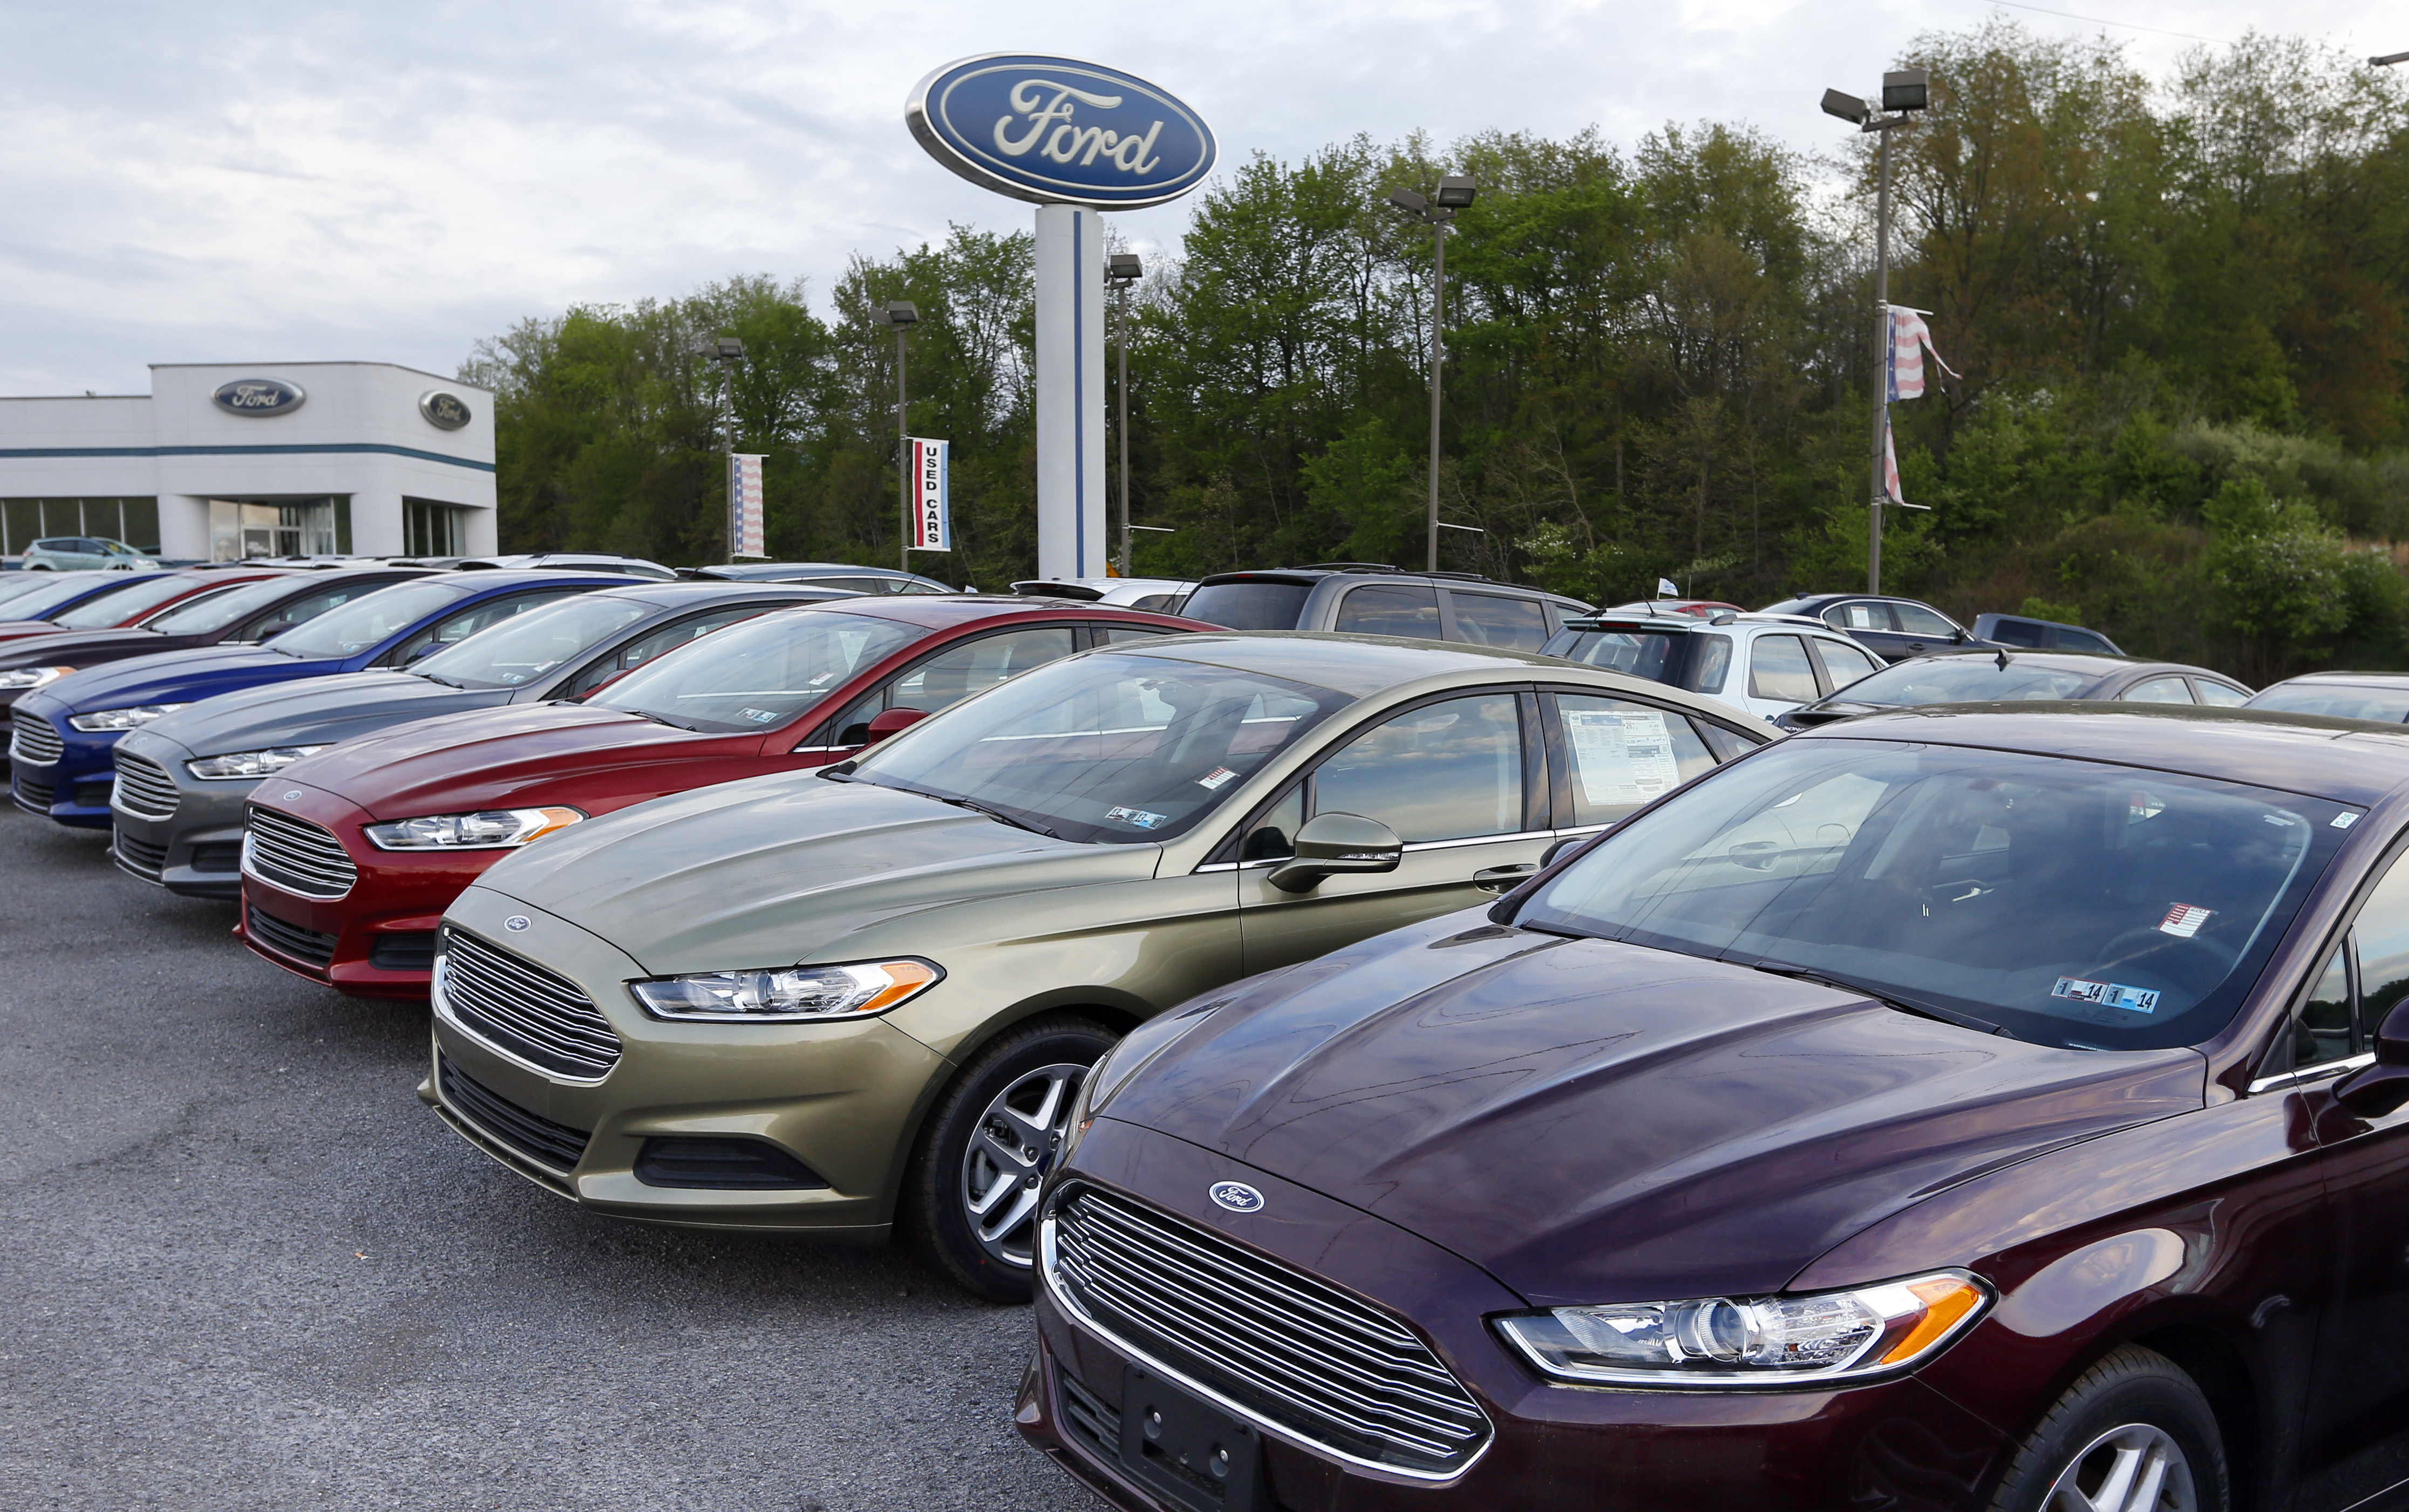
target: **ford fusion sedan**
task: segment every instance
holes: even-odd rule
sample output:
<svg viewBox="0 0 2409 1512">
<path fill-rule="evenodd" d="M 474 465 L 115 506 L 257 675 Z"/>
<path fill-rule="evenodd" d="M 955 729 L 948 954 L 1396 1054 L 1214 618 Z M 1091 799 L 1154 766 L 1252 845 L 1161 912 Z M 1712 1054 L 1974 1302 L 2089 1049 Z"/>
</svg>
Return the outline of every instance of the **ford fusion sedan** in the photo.
<svg viewBox="0 0 2409 1512">
<path fill-rule="evenodd" d="M 1226 634 L 1160 638 L 1045 665 L 823 773 L 786 774 L 712 787 L 567 828 L 493 867 L 446 912 L 435 981 L 436 1058 L 426 1095 L 457 1130 L 520 1174 L 594 1210 L 658 1222 L 881 1238 L 899 1223 L 970 1289 L 1000 1301 L 1029 1296 L 1036 1196 L 1087 1067 L 1122 1032 L 1195 994 L 1505 890 L 1561 838 L 1592 832 L 1769 736 L 1697 698 L 1530 655 L 1372 638 Z"/>
<path fill-rule="evenodd" d="M 57 614 L 80 606 L 96 604 L 147 586 L 148 579 L 92 571 L 44 573 L 22 577 L 7 585 L 18 590 L 0 602 L 0 640 L 49 632 Z"/>
<path fill-rule="evenodd" d="M 170 607 L 260 575 L 238 570 L 154 573 L 115 591 L 42 615 L 18 614 L 0 602 L 0 642 L 79 630 L 98 630 L 138 626 Z"/>
<path fill-rule="evenodd" d="M 123 733 L 212 696 L 305 678 L 400 665 L 558 597 L 624 584 L 626 578 L 495 570 L 410 577 L 405 569 L 382 569 L 310 574 L 298 601 L 278 599 L 285 585 L 255 583 L 192 606 L 211 624 L 235 612 L 255 589 L 272 614 L 308 608 L 310 616 L 258 644 L 222 644 L 134 655 L 37 687 L 19 699 L 12 713 L 12 794 L 19 807 L 77 828 L 109 828 L 114 744 Z M 172 612 L 155 626 L 165 634 L 181 621 Z"/>
<path fill-rule="evenodd" d="M 1432 920 L 1204 999 L 1136 1030 L 1086 1080 L 1043 1204 L 1040 1346 L 1019 1404 L 1022 1431 L 1120 1507 L 1338 1509 L 1594 1505 L 2157 1512 L 2377 1507 L 2409 1464 L 2409 1360 L 2400 1273 L 2409 1218 L 2409 736 L 2373 725 L 2065 704 L 2049 713 L 1936 711 L 1876 715 L 1780 741 L 1637 815 L 1490 908 Z"/>
<path fill-rule="evenodd" d="M 768 585 L 657 582 L 572 595 L 544 604 L 399 670 L 362 671 L 277 684 L 206 699 L 123 735 L 114 752 L 113 856 L 121 870 L 188 897 L 238 898 L 238 858 L 247 799 L 260 781 L 328 746 L 408 722 L 461 711 L 572 698 L 702 635 L 766 612 L 845 596 L 830 590 Z M 418 964 L 424 970 L 433 941 L 429 932 Z"/>
<path fill-rule="evenodd" d="M 2251 697 L 2249 688 L 2208 669 L 2127 656 L 2071 652 L 2018 652 L 2000 650 L 1935 654 L 1902 660 L 1825 697 L 1778 715 L 1773 722 L 1785 730 L 1803 729 L 1884 710 L 1986 701 L 2120 701 L 2229 708 L 2241 706 Z"/>
<path fill-rule="evenodd" d="M 306 757 L 252 796 L 243 885 L 245 943 L 279 966 L 357 995 L 415 998 L 426 995 L 436 926 L 446 906 L 491 863 L 560 827 L 691 787 L 838 762 L 888 733 L 1004 679 L 1091 645 L 1202 628 L 1175 618 L 1087 606 L 987 598 L 899 594 L 842 599 L 756 619 L 638 669 L 583 700 L 523 703 L 417 722 Z"/>
</svg>

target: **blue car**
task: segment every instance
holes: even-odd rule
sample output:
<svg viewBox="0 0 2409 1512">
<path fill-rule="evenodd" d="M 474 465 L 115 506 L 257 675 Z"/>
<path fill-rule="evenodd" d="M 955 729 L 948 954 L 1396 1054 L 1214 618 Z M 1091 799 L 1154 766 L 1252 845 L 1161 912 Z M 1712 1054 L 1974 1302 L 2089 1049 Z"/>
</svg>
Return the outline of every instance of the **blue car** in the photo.
<svg viewBox="0 0 2409 1512">
<path fill-rule="evenodd" d="M 548 570 L 480 570 L 431 575 L 379 589 L 254 645 L 223 645 L 139 656 L 79 671 L 23 696 L 14 706 L 10 746 L 11 795 L 18 807 L 74 828 L 109 828 L 114 745 L 123 733 L 206 698 L 296 679 L 379 668 L 397 668 L 523 611 L 571 595 L 627 584 L 627 575 Z"/>
</svg>

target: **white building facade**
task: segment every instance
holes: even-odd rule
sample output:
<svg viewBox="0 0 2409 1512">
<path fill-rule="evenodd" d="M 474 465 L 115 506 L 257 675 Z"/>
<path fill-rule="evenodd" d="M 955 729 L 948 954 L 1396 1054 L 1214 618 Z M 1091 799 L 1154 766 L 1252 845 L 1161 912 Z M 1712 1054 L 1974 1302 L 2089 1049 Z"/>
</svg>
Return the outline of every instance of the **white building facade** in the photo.
<svg viewBox="0 0 2409 1512">
<path fill-rule="evenodd" d="M 152 365 L 149 396 L 0 397 L 0 554 L 16 556 L 35 539 L 80 536 L 116 539 L 172 559 L 224 560 L 299 553 L 381 555 L 480 555 L 497 550 L 495 447 L 491 393 L 436 375 L 380 363 L 325 362 L 252 365 Z"/>
</svg>

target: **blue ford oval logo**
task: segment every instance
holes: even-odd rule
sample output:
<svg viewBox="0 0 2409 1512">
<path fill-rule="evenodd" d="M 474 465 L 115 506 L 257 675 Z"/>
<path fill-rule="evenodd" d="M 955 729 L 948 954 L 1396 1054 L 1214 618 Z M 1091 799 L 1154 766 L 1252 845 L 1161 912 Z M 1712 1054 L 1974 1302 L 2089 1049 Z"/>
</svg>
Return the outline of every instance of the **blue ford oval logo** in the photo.
<svg viewBox="0 0 2409 1512">
<path fill-rule="evenodd" d="M 531 919 L 525 915 L 512 915 L 505 919 L 504 928 L 511 932 L 522 932 L 531 928 Z"/>
<path fill-rule="evenodd" d="M 418 402 L 419 411 L 429 424 L 447 431 L 462 429 L 469 423 L 472 413 L 467 403 L 456 396 L 446 391 L 435 390 L 423 395 Z"/>
<path fill-rule="evenodd" d="M 1266 1202 L 1258 1190 L 1246 1184 L 1233 1181 L 1215 1182 L 1208 1189 L 1208 1195 L 1215 1203 L 1232 1212 L 1251 1213 L 1261 1210 Z"/>
<path fill-rule="evenodd" d="M 926 150 L 947 168 L 983 187 L 1033 203 L 1133 209 L 1164 202 L 1194 189 L 1216 162 L 1217 144 L 1203 120 L 1176 98 L 1142 79 L 1101 65 L 1044 55 L 988 54 L 946 65 L 921 81 L 906 104 L 907 122 Z"/>
<path fill-rule="evenodd" d="M 246 378 L 224 383 L 211 393 L 212 402 L 221 410 L 239 415 L 259 416 L 281 414 L 298 409 L 305 401 L 307 394 L 298 386 L 283 380 L 269 378 Z"/>
</svg>

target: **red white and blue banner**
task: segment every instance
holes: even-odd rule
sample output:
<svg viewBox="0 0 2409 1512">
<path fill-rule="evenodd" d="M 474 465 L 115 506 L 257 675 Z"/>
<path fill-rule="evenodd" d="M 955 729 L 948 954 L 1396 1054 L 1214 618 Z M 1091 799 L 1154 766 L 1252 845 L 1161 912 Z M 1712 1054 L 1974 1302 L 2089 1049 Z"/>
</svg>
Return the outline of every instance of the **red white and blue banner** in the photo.
<svg viewBox="0 0 2409 1512">
<path fill-rule="evenodd" d="M 909 441 L 909 462 L 913 482 L 913 517 L 909 550 L 949 552 L 951 548 L 949 492 L 949 444 L 946 440 L 913 438 Z"/>
<path fill-rule="evenodd" d="M 1921 311 L 1893 305 L 1890 309 L 1891 343 L 1889 356 L 1888 399 L 1895 401 L 1923 397 L 1926 389 L 1925 354 L 1929 352 L 1935 364 L 1953 378 L 1959 376 L 1940 359 Z"/>
<path fill-rule="evenodd" d="M 735 556 L 766 557 L 764 514 L 763 454 L 734 454 L 728 456 L 728 496 L 730 512 L 731 554 Z"/>
</svg>

